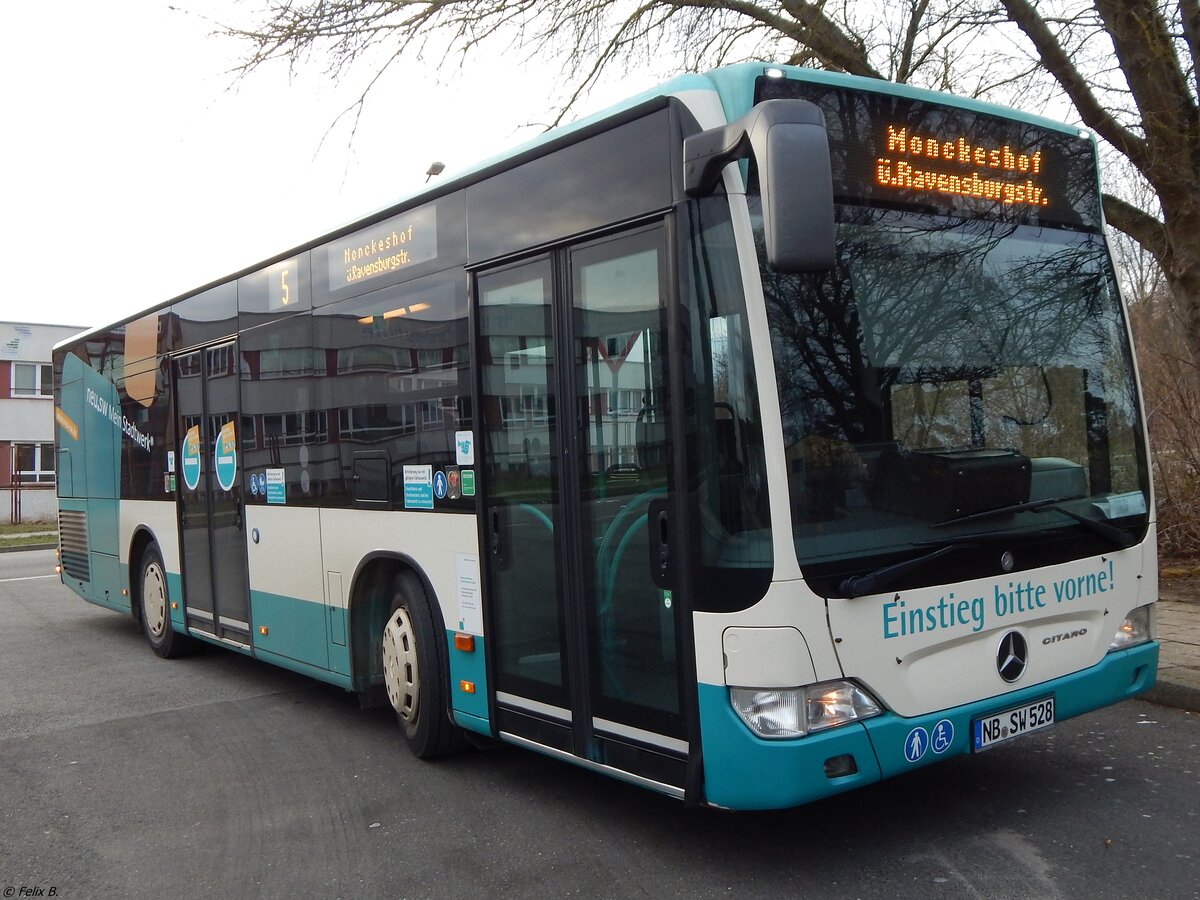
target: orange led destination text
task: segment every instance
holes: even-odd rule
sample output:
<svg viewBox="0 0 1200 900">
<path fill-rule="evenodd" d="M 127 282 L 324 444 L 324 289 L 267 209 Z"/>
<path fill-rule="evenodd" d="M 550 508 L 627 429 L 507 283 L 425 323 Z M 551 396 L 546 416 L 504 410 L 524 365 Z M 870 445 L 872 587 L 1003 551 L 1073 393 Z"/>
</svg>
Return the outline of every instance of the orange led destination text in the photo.
<svg viewBox="0 0 1200 900">
<path fill-rule="evenodd" d="M 1011 146 L 987 147 L 972 145 L 963 135 L 947 139 L 910 133 L 907 128 L 888 125 L 885 144 L 887 155 L 876 160 L 876 184 L 889 188 L 947 194 L 991 200 L 1009 205 L 1048 206 L 1050 201 L 1036 179 L 1043 174 L 1043 155 L 1040 150 L 1031 154 L 1015 151 Z M 968 172 L 946 170 L 945 163 L 973 169 Z M 993 177 L 999 173 L 1026 177 L 1020 180 Z"/>
<path fill-rule="evenodd" d="M 344 248 L 343 252 L 347 284 L 397 269 L 410 264 L 410 255 L 404 245 L 413 242 L 413 225 L 410 224 L 407 229 L 399 231 L 393 229 L 390 234 L 361 246 Z M 369 260 L 360 265 L 355 263 L 361 260 Z"/>
</svg>

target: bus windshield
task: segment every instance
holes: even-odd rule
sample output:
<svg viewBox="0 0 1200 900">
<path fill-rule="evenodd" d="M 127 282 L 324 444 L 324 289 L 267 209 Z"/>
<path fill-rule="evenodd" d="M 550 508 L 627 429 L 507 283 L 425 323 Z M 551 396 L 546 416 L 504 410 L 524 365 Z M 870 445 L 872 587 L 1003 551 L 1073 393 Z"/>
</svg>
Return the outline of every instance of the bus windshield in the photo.
<svg viewBox="0 0 1200 900">
<path fill-rule="evenodd" d="M 1018 546 L 1023 534 L 1039 551 L 1022 554 L 1026 567 L 1044 561 L 1059 532 L 1069 535 L 1062 557 L 1112 549 L 1097 529 L 1079 528 L 1081 516 L 1141 534 L 1147 519 L 1148 477 L 1132 361 L 1111 264 L 1102 238 L 1094 232 L 845 205 L 838 209 L 837 266 L 819 275 L 784 275 L 763 264 L 764 290 L 773 344 L 786 450 L 789 498 L 797 552 L 807 578 L 827 597 L 850 575 L 985 532 Z M 916 578 L 925 585 L 946 579 L 941 564 Z"/>
</svg>

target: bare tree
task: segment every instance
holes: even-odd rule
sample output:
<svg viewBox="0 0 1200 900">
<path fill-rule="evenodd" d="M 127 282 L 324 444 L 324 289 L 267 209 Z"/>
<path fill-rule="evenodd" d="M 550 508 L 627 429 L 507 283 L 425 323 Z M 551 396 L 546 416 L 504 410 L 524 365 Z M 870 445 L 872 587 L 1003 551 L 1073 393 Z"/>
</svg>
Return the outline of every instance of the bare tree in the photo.
<svg viewBox="0 0 1200 900">
<path fill-rule="evenodd" d="M 557 111 L 556 121 L 606 72 L 649 57 L 674 59 L 678 70 L 694 70 L 749 58 L 770 59 L 1004 100 L 1019 94 L 1022 107 L 1052 96 L 1068 99 L 1079 121 L 1106 141 L 1153 192 L 1146 203 L 1120 185 L 1103 196 L 1107 222 L 1136 242 L 1161 267 L 1193 355 L 1200 360 L 1200 117 L 1197 106 L 1197 74 L 1200 69 L 1200 1 L 1188 0 L 904 0 L 875 4 L 839 0 L 364 0 L 278 0 L 259 27 L 224 29 L 250 47 L 240 70 L 245 74 L 272 60 L 285 59 L 294 67 L 322 54 L 332 76 L 369 57 L 376 74 L 351 110 L 359 115 L 371 85 L 399 59 L 409 55 L 464 59 L 481 44 L 507 41 L 527 53 L 568 59 L 577 75 Z"/>
</svg>

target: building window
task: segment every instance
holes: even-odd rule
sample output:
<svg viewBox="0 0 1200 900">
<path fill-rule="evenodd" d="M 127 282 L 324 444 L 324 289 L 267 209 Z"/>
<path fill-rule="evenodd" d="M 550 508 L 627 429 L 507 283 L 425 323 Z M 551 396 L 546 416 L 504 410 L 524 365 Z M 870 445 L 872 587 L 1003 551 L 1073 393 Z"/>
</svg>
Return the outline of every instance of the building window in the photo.
<svg viewBox="0 0 1200 900">
<path fill-rule="evenodd" d="M 420 401 L 420 405 L 422 425 L 426 427 L 439 426 L 443 423 L 444 418 L 443 413 L 443 401 L 440 399 L 426 400 Z"/>
<path fill-rule="evenodd" d="M 323 411 L 307 411 L 303 412 L 271 415 L 263 415 L 263 433 L 266 446 L 289 446 L 324 443 L 328 440 L 327 412 Z"/>
<path fill-rule="evenodd" d="M 25 444 L 18 443 L 12 446 L 12 463 L 13 481 L 17 483 L 52 483 L 55 479 L 55 456 L 53 443 Z"/>
<path fill-rule="evenodd" d="M 53 393 L 53 370 L 51 365 L 41 364 L 17 363 L 13 363 L 11 397 L 51 397 Z"/>
</svg>

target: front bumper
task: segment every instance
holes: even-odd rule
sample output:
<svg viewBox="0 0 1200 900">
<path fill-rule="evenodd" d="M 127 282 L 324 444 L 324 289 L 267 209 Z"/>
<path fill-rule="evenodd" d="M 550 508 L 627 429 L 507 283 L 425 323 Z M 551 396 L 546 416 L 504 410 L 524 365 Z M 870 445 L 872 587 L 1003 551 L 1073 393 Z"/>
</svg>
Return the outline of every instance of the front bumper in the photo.
<svg viewBox="0 0 1200 900">
<path fill-rule="evenodd" d="M 713 806 L 742 810 L 789 808 L 915 769 L 950 757 L 971 752 L 971 723 L 974 719 L 1047 696 L 1055 697 L 1055 723 L 1137 696 L 1154 685 L 1160 646 L 1154 642 L 1107 654 L 1098 664 L 1070 675 L 975 702 L 911 718 L 890 713 L 795 740 L 764 740 L 753 735 L 732 709 L 725 685 L 700 684 L 699 690 L 706 801 Z M 910 736 L 919 727 L 931 736 L 942 722 L 949 722 L 937 732 L 943 741 L 930 740 L 919 757 L 914 751 Z M 827 775 L 827 762 L 846 755 L 853 756 L 854 774 Z"/>
</svg>

